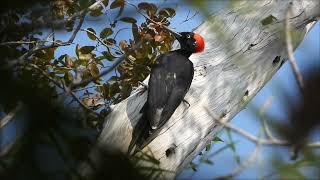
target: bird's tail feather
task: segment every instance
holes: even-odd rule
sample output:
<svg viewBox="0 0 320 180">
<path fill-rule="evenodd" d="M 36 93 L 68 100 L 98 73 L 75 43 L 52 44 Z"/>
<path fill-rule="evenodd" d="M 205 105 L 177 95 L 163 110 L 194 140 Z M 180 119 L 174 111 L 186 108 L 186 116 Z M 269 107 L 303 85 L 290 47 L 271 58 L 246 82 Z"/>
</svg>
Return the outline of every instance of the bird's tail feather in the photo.
<svg viewBox="0 0 320 180">
<path fill-rule="evenodd" d="M 150 126 L 145 112 L 146 112 L 146 104 L 141 110 L 142 116 L 139 120 L 137 124 L 134 128 L 132 135 L 132 139 L 128 148 L 128 154 L 131 155 L 135 154 L 138 151 L 142 148 L 143 147 L 141 147 L 148 138 L 150 136 L 151 128 Z"/>
</svg>

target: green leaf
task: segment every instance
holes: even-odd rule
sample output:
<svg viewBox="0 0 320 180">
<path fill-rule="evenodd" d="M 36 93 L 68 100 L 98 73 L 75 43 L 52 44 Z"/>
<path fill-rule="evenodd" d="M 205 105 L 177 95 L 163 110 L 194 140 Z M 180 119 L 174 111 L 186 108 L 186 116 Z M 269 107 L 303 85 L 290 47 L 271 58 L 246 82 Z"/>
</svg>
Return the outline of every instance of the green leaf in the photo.
<svg viewBox="0 0 320 180">
<path fill-rule="evenodd" d="M 106 99 L 110 98 L 109 90 L 110 88 L 110 84 L 108 83 L 106 84 L 105 82 L 102 87 L 102 93 L 104 98 Z"/>
<path fill-rule="evenodd" d="M 125 1 L 123 0 L 116 0 L 110 5 L 110 9 L 120 8 L 117 16 L 118 17 L 121 15 L 124 9 Z"/>
<path fill-rule="evenodd" d="M 83 54 L 88 54 L 92 52 L 95 48 L 95 46 L 84 46 L 80 48 L 80 52 Z"/>
<path fill-rule="evenodd" d="M 146 11 L 147 12 L 149 16 L 155 14 L 155 13 L 157 10 L 157 6 L 155 4 L 151 3 L 142 2 L 144 3 L 139 3 L 138 6 L 139 9 L 142 10 Z"/>
<path fill-rule="evenodd" d="M 223 140 L 216 136 L 217 137 L 215 137 L 211 140 L 213 141 L 220 142 L 218 141 L 223 142 L 225 142 Z"/>
<path fill-rule="evenodd" d="M 96 64 L 93 63 L 89 65 L 90 74 L 94 77 L 98 76 L 99 74 L 99 70 Z"/>
<path fill-rule="evenodd" d="M 89 0 L 79 0 L 80 8 L 83 9 L 87 8 L 89 5 Z"/>
<path fill-rule="evenodd" d="M 214 163 L 212 161 L 206 158 L 207 159 L 201 159 L 202 164 L 203 163 L 212 165 Z"/>
<path fill-rule="evenodd" d="M 195 163 L 191 162 L 190 164 L 190 168 L 194 171 L 197 171 L 197 165 Z"/>
<path fill-rule="evenodd" d="M 56 67 L 54 70 L 55 73 L 58 74 L 64 74 L 68 72 L 70 70 L 68 68 L 64 67 Z"/>
<path fill-rule="evenodd" d="M 102 15 L 103 15 L 102 9 L 103 11 L 103 7 L 100 6 L 99 8 L 95 9 L 90 11 L 90 16 L 97 17 L 101 16 Z"/>
<path fill-rule="evenodd" d="M 111 35 L 112 33 L 113 35 L 113 30 L 110 28 L 106 28 L 102 30 L 100 34 L 100 38 L 104 39 L 105 38 Z"/>
<path fill-rule="evenodd" d="M 92 40 L 96 40 L 96 36 L 95 38 L 96 33 L 94 29 L 92 28 L 88 28 L 87 31 L 93 32 L 91 33 L 87 32 L 87 36 Z"/>
<path fill-rule="evenodd" d="M 68 83 L 72 82 L 73 81 L 73 77 L 72 72 L 71 74 L 68 70 L 68 72 L 66 72 L 64 76 L 64 80 Z"/>
<path fill-rule="evenodd" d="M 116 40 L 112 38 L 109 38 L 105 40 L 105 43 L 110 46 L 114 46 L 116 44 Z"/>
<path fill-rule="evenodd" d="M 172 8 L 164 8 L 159 11 L 159 15 L 165 17 L 171 17 L 175 16 L 176 13 L 174 9 Z"/>
<path fill-rule="evenodd" d="M 78 59 L 83 61 L 82 64 L 83 65 L 87 64 L 86 60 L 87 61 L 88 61 L 92 58 L 92 54 L 82 54 L 78 57 L 80 58 Z"/>
<path fill-rule="evenodd" d="M 205 150 L 206 152 L 207 150 L 207 152 L 211 150 L 211 143 L 210 143 L 206 145 Z"/>
<path fill-rule="evenodd" d="M 77 45 L 75 50 L 76 54 L 80 61 L 87 61 L 91 59 L 93 57 L 91 53 L 92 51 L 95 47 L 93 46 L 88 46 L 80 47 L 80 45 Z M 86 62 L 81 62 L 84 63 Z"/>
<path fill-rule="evenodd" d="M 117 93 L 119 93 L 120 92 L 119 83 L 116 82 L 110 85 L 110 95 L 113 96 Z"/>
<path fill-rule="evenodd" d="M 105 58 L 110 61 L 111 61 L 115 58 L 111 53 L 107 51 L 103 51 L 102 53 Z"/>
<path fill-rule="evenodd" d="M 102 1 L 105 6 L 108 6 L 109 2 L 109 0 L 104 0 Z"/>
<path fill-rule="evenodd" d="M 265 26 L 271 24 L 272 24 L 272 23 L 277 21 L 277 18 L 272 15 L 269 15 L 269 16 L 262 20 L 261 23 L 264 27 Z"/>
<path fill-rule="evenodd" d="M 127 23 L 136 23 L 137 21 L 137 20 L 131 17 L 124 17 L 119 20 Z"/>
<path fill-rule="evenodd" d="M 140 34 L 139 33 L 137 24 L 132 24 L 132 33 L 135 41 L 138 42 L 140 39 Z"/>
<path fill-rule="evenodd" d="M 129 96 L 132 90 L 132 86 L 129 84 L 126 83 L 122 85 L 121 88 L 121 94 L 122 98 L 125 98 Z"/>
<path fill-rule="evenodd" d="M 124 9 L 124 5 L 120 7 L 117 17 L 118 17 L 122 14 Z"/>
<path fill-rule="evenodd" d="M 47 48 L 49 49 L 45 49 L 40 51 L 36 53 L 36 56 L 43 59 L 45 61 L 51 61 L 49 60 L 54 59 L 54 56 L 56 48 Z"/>
<path fill-rule="evenodd" d="M 65 58 L 65 66 L 68 67 L 73 67 L 74 65 L 72 58 L 68 55 L 66 55 Z"/>
<path fill-rule="evenodd" d="M 115 76 L 111 76 L 113 77 L 109 78 L 108 82 L 114 81 L 118 81 L 119 77 Z"/>
<path fill-rule="evenodd" d="M 81 48 L 79 44 L 78 43 L 75 49 L 75 52 L 78 57 L 79 57 L 79 56 L 81 52 L 80 53 L 80 48 Z"/>
<path fill-rule="evenodd" d="M 149 10 L 151 8 L 149 4 L 150 3 L 143 2 L 138 4 L 138 8 L 141 10 Z"/>
<path fill-rule="evenodd" d="M 110 8 L 110 9 L 114 9 L 119 7 L 124 6 L 124 0 L 115 0 L 115 1 L 111 3 Z"/>
<path fill-rule="evenodd" d="M 235 158 L 238 165 L 240 165 L 241 164 L 240 157 L 239 155 L 236 155 Z"/>
</svg>

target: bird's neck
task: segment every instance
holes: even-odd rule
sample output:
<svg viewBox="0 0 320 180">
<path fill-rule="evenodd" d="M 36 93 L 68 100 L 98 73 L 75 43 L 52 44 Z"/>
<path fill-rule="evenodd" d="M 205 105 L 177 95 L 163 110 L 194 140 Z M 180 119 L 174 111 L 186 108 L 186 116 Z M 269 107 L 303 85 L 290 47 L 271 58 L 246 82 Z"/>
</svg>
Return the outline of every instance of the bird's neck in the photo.
<svg viewBox="0 0 320 180">
<path fill-rule="evenodd" d="M 175 51 L 183 55 L 188 58 L 191 56 L 192 52 L 185 49 L 179 49 Z"/>
</svg>

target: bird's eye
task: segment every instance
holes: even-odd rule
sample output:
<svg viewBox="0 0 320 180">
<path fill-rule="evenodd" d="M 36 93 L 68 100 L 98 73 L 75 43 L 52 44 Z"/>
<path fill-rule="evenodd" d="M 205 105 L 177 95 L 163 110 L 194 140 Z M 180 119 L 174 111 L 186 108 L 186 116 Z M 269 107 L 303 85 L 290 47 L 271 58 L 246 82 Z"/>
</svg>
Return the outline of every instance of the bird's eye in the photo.
<svg viewBox="0 0 320 180">
<path fill-rule="evenodd" d="M 188 33 L 187 38 L 191 38 L 191 37 Z"/>
</svg>

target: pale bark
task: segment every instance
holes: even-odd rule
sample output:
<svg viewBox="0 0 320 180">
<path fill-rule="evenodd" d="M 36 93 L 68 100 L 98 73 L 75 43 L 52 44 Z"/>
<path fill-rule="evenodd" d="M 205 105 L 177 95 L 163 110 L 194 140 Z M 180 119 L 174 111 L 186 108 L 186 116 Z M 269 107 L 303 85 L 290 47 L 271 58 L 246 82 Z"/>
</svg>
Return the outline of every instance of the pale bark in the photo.
<svg viewBox="0 0 320 180">
<path fill-rule="evenodd" d="M 206 47 L 203 53 L 191 55 L 191 59 L 195 66 L 195 75 L 190 89 L 185 99 L 191 104 L 190 108 L 182 102 L 171 118 L 161 130 L 157 136 L 143 151 L 151 151 L 156 159 L 160 160 L 160 167 L 176 173 L 165 173 L 166 178 L 172 178 L 194 159 L 205 146 L 223 127 L 209 115 L 208 110 L 224 121 L 230 121 L 236 114 L 242 110 L 245 106 L 270 79 L 281 66 L 287 57 L 284 35 L 284 24 L 286 12 L 290 2 L 293 2 L 292 7 L 293 12 L 289 22 L 294 30 L 300 33 L 301 37 L 298 44 L 294 44 L 294 48 L 300 43 L 307 32 L 307 25 L 318 17 L 320 13 L 319 0 L 295 0 L 291 1 L 261 0 L 257 1 L 246 1 L 240 2 L 231 9 L 225 9 L 207 20 L 194 31 L 202 35 L 206 42 Z M 147 92 L 141 92 L 141 87 L 128 98 L 120 103 L 113 106 L 110 114 L 107 118 L 102 132 L 98 140 L 98 146 L 104 149 L 118 150 L 126 154 L 132 135 L 132 131 L 141 115 L 139 112 L 146 100 Z M 81 171 L 84 176 L 91 174 L 88 166 L 84 164 Z M 94 150 L 90 155 L 93 162 L 98 160 Z M 261 24 L 268 18 L 272 21 L 266 25 Z M 168 148 L 172 152 L 167 158 L 166 154 Z"/>
</svg>

